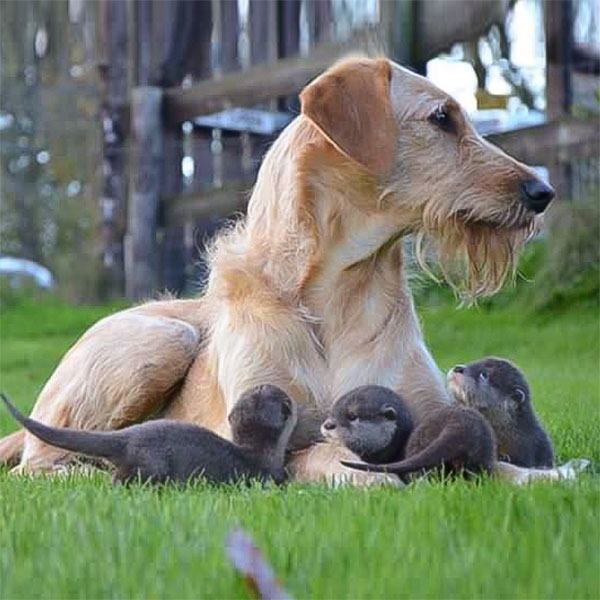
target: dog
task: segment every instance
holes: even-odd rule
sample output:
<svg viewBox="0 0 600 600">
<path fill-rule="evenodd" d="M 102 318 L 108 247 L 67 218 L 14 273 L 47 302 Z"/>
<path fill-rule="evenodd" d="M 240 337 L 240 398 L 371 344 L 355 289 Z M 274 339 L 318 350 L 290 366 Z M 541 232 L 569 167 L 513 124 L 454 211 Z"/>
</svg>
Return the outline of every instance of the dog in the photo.
<svg viewBox="0 0 600 600">
<path fill-rule="evenodd" d="M 301 112 L 278 137 L 263 160 L 244 220 L 217 237 L 209 252 L 210 274 L 204 295 L 198 299 L 150 302 L 109 316 L 89 329 L 67 353 L 40 393 L 31 416 L 51 426 L 114 430 L 156 416 L 193 422 L 229 438 L 227 416 L 244 390 L 266 383 L 281 387 L 299 406 L 298 423 L 290 442 L 291 458 L 288 466 L 296 480 L 314 480 L 350 472 L 338 462 L 349 457 L 320 442 L 319 426 L 335 399 L 361 385 L 381 385 L 397 391 L 407 401 L 416 424 L 427 407 L 448 401 L 444 380 L 426 346 L 412 300 L 402 240 L 412 234 L 420 265 L 437 264 L 448 282 L 468 299 L 493 294 L 514 271 L 518 252 L 534 231 L 538 218 L 555 194 L 532 170 L 479 137 L 459 104 L 428 80 L 384 58 L 350 57 L 336 64 L 306 86 L 300 95 Z M 57 470 L 71 458 L 20 431 L 0 441 L 0 463 L 20 461 L 17 472 Z"/>
</svg>

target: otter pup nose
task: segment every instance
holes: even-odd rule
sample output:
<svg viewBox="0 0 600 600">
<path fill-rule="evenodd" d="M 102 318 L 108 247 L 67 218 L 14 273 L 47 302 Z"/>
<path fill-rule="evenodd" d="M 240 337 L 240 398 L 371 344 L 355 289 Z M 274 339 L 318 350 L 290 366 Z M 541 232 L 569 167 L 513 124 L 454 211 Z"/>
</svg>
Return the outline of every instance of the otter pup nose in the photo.
<svg viewBox="0 0 600 600">
<path fill-rule="evenodd" d="M 452 368 L 452 372 L 461 374 L 464 373 L 465 369 L 465 365 L 459 364 Z"/>
</svg>

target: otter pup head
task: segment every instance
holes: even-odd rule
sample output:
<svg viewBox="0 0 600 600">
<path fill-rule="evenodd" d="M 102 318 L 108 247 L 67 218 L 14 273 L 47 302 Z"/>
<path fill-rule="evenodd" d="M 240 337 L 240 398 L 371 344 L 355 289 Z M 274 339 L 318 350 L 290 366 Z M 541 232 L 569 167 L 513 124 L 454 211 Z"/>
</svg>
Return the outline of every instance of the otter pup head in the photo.
<svg viewBox="0 0 600 600">
<path fill-rule="evenodd" d="M 449 370 L 447 377 L 448 387 L 451 394 L 457 402 L 473 407 L 485 415 L 497 419 L 501 417 L 505 420 L 516 416 L 530 405 L 530 390 L 527 382 L 523 374 L 515 365 L 504 359 L 490 357 L 464 365 L 458 365 Z"/>
<path fill-rule="evenodd" d="M 283 438 L 285 446 L 297 421 L 297 408 L 295 402 L 281 389 L 272 385 L 259 385 L 245 392 L 238 401 L 229 416 L 233 439 L 236 444 L 252 447 L 280 446 Z"/>
<path fill-rule="evenodd" d="M 329 417 L 322 425 L 321 431 L 325 438 L 341 443 L 365 461 L 378 463 L 401 458 L 404 452 L 404 447 L 413 427 L 411 416 L 405 404 L 399 396 L 390 389 L 379 386 L 361 386 L 344 395 L 334 404 Z"/>
</svg>

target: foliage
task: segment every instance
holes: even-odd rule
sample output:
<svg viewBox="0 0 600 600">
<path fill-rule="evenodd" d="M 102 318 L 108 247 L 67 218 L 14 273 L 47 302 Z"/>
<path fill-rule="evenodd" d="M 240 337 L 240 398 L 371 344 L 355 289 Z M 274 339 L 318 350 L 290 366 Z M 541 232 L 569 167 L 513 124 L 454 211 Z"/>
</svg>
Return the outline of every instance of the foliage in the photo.
<svg viewBox="0 0 600 600">
<path fill-rule="evenodd" d="M 537 273 L 537 282 L 533 296 L 535 307 L 542 309 L 556 309 L 563 308 L 573 302 L 588 299 L 597 306 L 600 298 L 600 190 L 596 189 L 588 197 L 576 202 L 569 203 L 565 202 L 558 204 L 553 208 L 550 219 L 550 233 L 544 252 L 542 263 Z"/>
<path fill-rule="evenodd" d="M 29 0 L 25 2 L 3 2 L 0 35 L 3 67 L 0 72 L 0 177 L 2 181 L 0 201 L 0 253 L 33 260 L 49 268 L 57 278 L 60 294 L 74 301 L 91 301 L 96 295 L 99 266 L 95 245 L 98 223 L 96 176 L 100 162 L 100 131 L 97 115 L 98 104 L 95 82 L 94 38 L 93 34 L 95 7 L 91 4 Z"/>
</svg>

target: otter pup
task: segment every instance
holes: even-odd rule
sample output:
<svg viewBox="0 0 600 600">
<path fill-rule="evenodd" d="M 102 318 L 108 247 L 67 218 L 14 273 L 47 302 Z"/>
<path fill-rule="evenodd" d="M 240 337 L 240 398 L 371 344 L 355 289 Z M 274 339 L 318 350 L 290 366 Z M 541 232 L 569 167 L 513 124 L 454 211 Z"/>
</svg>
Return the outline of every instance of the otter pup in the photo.
<svg viewBox="0 0 600 600">
<path fill-rule="evenodd" d="M 523 374 L 515 365 L 504 359 L 489 357 L 466 365 L 457 365 L 448 372 L 448 388 L 456 401 L 479 411 L 491 424 L 496 434 L 498 445 L 498 454 L 500 459 L 523 467 L 553 467 L 553 450 L 551 440 L 536 417 L 531 400 L 530 388 Z"/>
<path fill-rule="evenodd" d="M 372 385 L 366 385 L 355 389 L 342 396 L 333 406 L 329 417 L 323 424 L 321 430 L 324 437 L 340 441 L 350 450 L 364 461 L 372 463 L 383 463 L 402 459 L 408 438 L 413 429 L 413 423 L 409 410 L 401 397 L 388 388 Z"/>
<path fill-rule="evenodd" d="M 370 462 L 359 463 L 347 461 L 341 461 L 345 466 L 365 471 L 393 473 L 402 476 L 419 471 L 442 467 L 448 472 L 454 474 L 480 473 L 485 472 L 490 474 L 494 472 L 496 460 L 496 442 L 494 433 L 488 422 L 475 410 L 459 405 L 439 405 L 429 411 L 414 429 L 407 442 L 404 460 L 382 464 L 374 464 Z"/>
<path fill-rule="evenodd" d="M 3 393 L 2 398 L 13 416 L 23 427 L 46 443 L 80 454 L 106 459 L 116 467 L 113 482 L 127 483 L 138 479 L 155 483 L 184 482 L 194 478 L 203 478 L 212 483 L 225 483 L 244 479 L 273 480 L 278 484 L 285 480 L 284 457 L 286 446 L 296 422 L 296 405 L 281 389 L 271 385 L 261 385 L 243 394 L 229 416 L 233 437 L 233 443 L 204 428 L 188 423 L 172 420 L 154 420 L 113 432 L 99 432 L 50 427 L 22 415 Z"/>
</svg>

